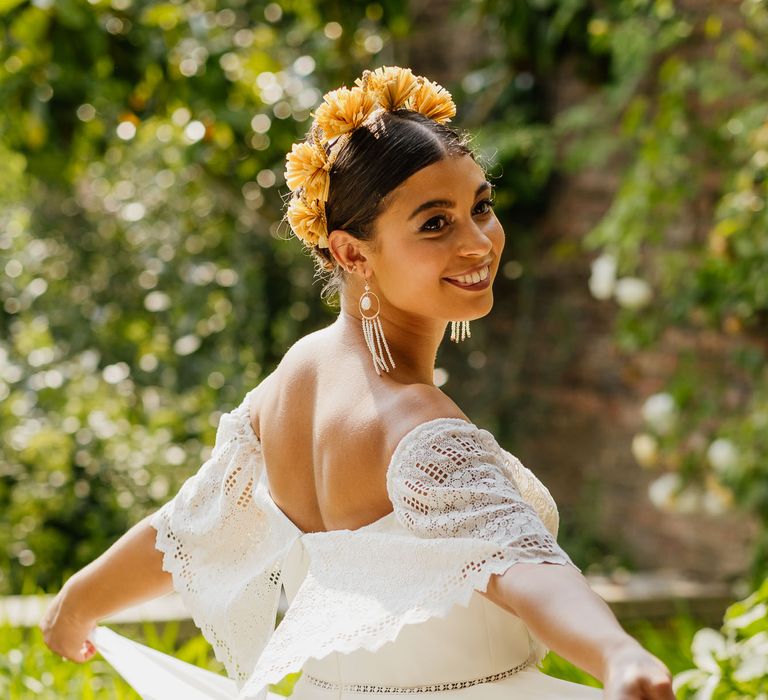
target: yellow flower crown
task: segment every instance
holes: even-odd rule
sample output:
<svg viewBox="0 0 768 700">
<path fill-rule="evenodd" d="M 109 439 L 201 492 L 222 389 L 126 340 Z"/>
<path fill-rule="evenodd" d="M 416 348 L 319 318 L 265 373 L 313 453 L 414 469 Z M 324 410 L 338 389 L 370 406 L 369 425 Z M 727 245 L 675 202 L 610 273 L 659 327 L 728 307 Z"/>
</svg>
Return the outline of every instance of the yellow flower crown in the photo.
<svg viewBox="0 0 768 700">
<path fill-rule="evenodd" d="M 419 112 L 440 123 L 448 122 L 457 113 L 451 94 L 439 85 L 421 76 L 415 76 L 410 69 L 393 66 L 385 66 L 372 71 L 366 69 L 351 89 L 344 86 L 326 93 L 323 102 L 312 115 L 314 120 L 309 133 L 310 139 L 294 144 L 286 157 L 287 164 L 285 174 L 286 183 L 293 194 L 285 215 L 295 235 L 307 245 L 328 248 L 328 235 L 325 208 L 330 186 L 330 171 L 338 153 L 351 136 L 353 131 L 370 123 L 380 112 L 407 109 Z M 337 139 L 327 152 L 324 144 Z"/>
</svg>

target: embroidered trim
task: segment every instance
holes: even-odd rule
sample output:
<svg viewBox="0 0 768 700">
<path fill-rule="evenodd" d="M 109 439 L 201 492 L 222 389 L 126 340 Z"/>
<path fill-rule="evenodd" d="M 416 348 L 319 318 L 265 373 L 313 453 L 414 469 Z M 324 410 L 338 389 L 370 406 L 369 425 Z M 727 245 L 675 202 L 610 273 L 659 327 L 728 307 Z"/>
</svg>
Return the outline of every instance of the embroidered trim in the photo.
<svg viewBox="0 0 768 700">
<path fill-rule="evenodd" d="M 388 686 L 354 683 L 340 684 L 322 679 L 306 674 L 301 675 L 309 683 L 325 690 L 368 693 L 411 693 L 434 692 L 467 688 L 482 683 L 497 681 L 508 677 L 532 665 L 538 659 L 533 651 L 526 660 L 512 668 L 485 677 L 468 680 L 418 686 Z"/>
</svg>

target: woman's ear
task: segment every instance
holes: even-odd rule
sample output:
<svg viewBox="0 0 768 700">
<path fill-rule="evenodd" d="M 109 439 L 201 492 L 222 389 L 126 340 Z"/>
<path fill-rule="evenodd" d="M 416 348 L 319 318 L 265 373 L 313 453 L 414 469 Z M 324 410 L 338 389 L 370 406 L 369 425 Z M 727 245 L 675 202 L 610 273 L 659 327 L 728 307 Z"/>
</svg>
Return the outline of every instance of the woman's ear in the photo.
<svg viewBox="0 0 768 700">
<path fill-rule="evenodd" d="M 345 270 L 350 271 L 366 260 L 363 250 L 365 246 L 365 243 L 356 238 L 346 231 L 341 229 L 335 229 L 329 234 L 328 239 L 329 249 L 336 262 Z"/>
</svg>

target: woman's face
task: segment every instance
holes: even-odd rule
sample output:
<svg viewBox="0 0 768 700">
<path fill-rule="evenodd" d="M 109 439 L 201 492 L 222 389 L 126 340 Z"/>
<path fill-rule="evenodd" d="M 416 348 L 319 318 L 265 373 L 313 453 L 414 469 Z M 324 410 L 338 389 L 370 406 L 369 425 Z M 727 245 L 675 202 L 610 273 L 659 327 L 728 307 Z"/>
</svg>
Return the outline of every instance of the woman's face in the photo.
<svg viewBox="0 0 768 700">
<path fill-rule="evenodd" d="M 376 287 L 389 304 L 406 312 L 446 320 L 469 320 L 485 316 L 493 306 L 492 283 L 496 276 L 505 240 L 504 231 L 489 202 L 492 193 L 481 167 L 468 155 L 445 158 L 416 172 L 388 195 L 386 207 L 373 224 L 378 247 L 367 254 L 373 268 Z M 468 280 L 457 283 L 446 280 L 476 271 L 486 278 L 476 287 L 467 287 Z"/>
</svg>

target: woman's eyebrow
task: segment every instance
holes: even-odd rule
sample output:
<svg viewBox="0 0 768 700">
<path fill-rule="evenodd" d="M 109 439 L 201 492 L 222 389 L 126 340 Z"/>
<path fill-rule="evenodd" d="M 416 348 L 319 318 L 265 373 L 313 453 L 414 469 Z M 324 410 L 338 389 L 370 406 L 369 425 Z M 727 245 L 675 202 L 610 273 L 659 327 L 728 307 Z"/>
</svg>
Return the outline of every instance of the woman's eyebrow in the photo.
<svg viewBox="0 0 768 700">
<path fill-rule="evenodd" d="M 456 206 L 455 201 L 449 200 L 436 199 L 425 202 L 417 207 L 408 218 L 408 220 L 412 219 L 418 214 L 426 209 L 437 207 L 452 207 Z M 491 189 L 492 187 L 491 183 L 487 181 L 483 181 L 477 189 L 474 195 L 476 197 L 482 192 L 487 189 Z"/>
</svg>

